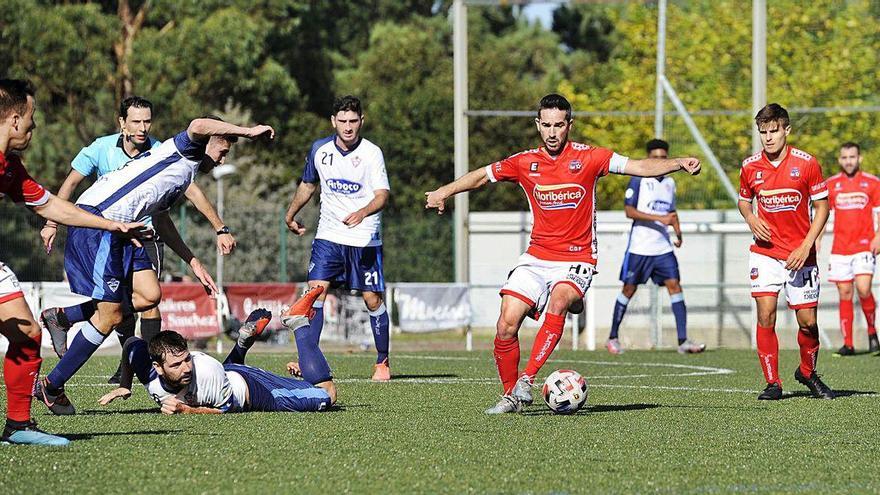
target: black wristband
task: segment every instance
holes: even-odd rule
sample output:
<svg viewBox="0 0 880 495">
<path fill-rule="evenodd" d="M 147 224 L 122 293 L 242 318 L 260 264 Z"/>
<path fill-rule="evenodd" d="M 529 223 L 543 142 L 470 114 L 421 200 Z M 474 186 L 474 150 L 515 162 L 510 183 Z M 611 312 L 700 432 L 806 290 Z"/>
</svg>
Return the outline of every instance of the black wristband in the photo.
<svg viewBox="0 0 880 495">
<path fill-rule="evenodd" d="M 216 231 L 216 235 L 230 234 L 231 232 L 228 226 L 223 226 L 218 230 Z"/>
</svg>

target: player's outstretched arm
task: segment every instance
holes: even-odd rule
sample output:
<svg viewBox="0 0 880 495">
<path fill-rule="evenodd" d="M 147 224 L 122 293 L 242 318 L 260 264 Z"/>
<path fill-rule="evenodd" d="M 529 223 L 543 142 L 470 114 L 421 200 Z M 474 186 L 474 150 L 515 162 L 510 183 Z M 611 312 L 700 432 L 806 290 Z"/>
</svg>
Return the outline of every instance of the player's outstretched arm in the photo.
<svg viewBox="0 0 880 495">
<path fill-rule="evenodd" d="M 445 185 L 433 191 L 425 192 L 426 200 L 425 209 L 436 208 L 439 214 L 443 214 L 445 210 L 445 203 L 446 199 L 454 195 L 462 192 L 466 192 L 480 188 L 489 182 L 489 178 L 485 167 L 480 167 Z"/>
<path fill-rule="evenodd" d="M 261 136 L 266 136 L 270 139 L 274 138 L 275 131 L 272 127 L 265 125 L 258 125 L 251 127 L 244 127 L 210 118 L 199 118 L 192 121 L 188 127 L 187 132 L 190 138 L 194 141 L 203 141 L 211 136 L 218 135 L 225 135 L 242 137 L 250 139 L 255 139 Z"/>
<path fill-rule="evenodd" d="M 148 229 L 144 229 L 143 223 L 123 223 L 109 220 L 97 215 L 86 212 L 68 201 L 50 195 L 48 201 L 42 205 L 31 207 L 35 212 L 44 218 L 64 225 L 100 229 L 122 234 L 127 234 L 135 238 L 149 237 L 153 233 Z"/>
<path fill-rule="evenodd" d="M 69 174 L 61 186 L 57 194 L 57 197 L 64 200 L 69 200 L 78 185 L 86 177 L 72 168 Z M 40 234 L 43 241 L 47 254 L 51 252 L 52 246 L 57 233 L 57 223 L 48 219 Z"/>
<path fill-rule="evenodd" d="M 171 395 L 163 399 L 161 403 L 161 410 L 162 414 L 170 415 L 177 414 L 221 414 L 222 410 L 208 407 L 196 407 L 190 406 L 181 401 L 175 396 Z"/>
<path fill-rule="evenodd" d="M 827 199 L 812 200 L 813 216 L 809 230 L 805 238 L 799 246 L 789 254 L 785 267 L 789 270 L 798 270 L 803 267 L 806 260 L 809 256 L 810 251 L 819 235 L 824 228 L 829 216 L 829 203 Z"/>
<path fill-rule="evenodd" d="M 699 175 L 701 167 L 699 159 L 692 157 L 683 157 L 681 158 L 662 159 L 656 158 L 634 159 L 629 159 L 625 165 L 624 174 L 633 176 L 650 177 L 655 177 L 683 170 L 692 175 Z"/>
<path fill-rule="evenodd" d="M 178 231 L 172 221 L 167 211 L 153 216 L 153 224 L 159 236 L 163 241 L 167 245 L 190 266 L 193 273 L 198 279 L 209 294 L 214 295 L 220 292 L 211 276 L 201 263 L 193 254 L 181 237 Z"/>
<path fill-rule="evenodd" d="M 286 223 L 290 231 L 300 236 L 306 232 L 306 227 L 295 218 L 299 212 L 310 200 L 317 189 L 317 183 L 301 182 L 297 188 L 285 216 Z"/>
<path fill-rule="evenodd" d="M 185 196 L 210 223 L 215 232 L 223 228 L 225 224 L 208 198 L 197 184 L 191 183 L 185 192 Z M 223 255 L 227 255 L 232 253 L 236 246 L 236 241 L 234 237 L 231 233 L 217 235 L 217 243 L 218 251 Z"/>
</svg>

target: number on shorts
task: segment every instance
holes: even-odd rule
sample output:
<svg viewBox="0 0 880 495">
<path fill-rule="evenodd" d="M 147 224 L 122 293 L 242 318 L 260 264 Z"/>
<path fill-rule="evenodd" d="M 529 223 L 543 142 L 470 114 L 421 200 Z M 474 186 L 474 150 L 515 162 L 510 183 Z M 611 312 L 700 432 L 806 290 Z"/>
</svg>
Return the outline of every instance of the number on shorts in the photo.
<svg viewBox="0 0 880 495">
<path fill-rule="evenodd" d="M 377 285 L 378 283 L 378 274 L 377 270 L 372 272 L 366 272 L 364 273 L 365 279 L 365 285 Z"/>
</svg>

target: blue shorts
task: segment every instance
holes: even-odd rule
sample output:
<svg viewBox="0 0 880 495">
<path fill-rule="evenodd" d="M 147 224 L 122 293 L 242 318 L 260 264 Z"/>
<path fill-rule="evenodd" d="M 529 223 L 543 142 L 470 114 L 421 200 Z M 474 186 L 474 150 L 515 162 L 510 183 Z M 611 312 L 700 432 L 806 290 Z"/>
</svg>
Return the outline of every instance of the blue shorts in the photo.
<svg viewBox="0 0 880 495">
<path fill-rule="evenodd" d="M 313 243 L 308 276 L 309 280 L 329 281 L 333 287 L 340 287 L 353 290 L 375 292 L 385 292 L 383 269 L 383 257 L 382 246 L 356 247 L 339 244 L 323 239 L 315 239 Z"/>
<path fill-rule="evenodd" d="M 103 230 L 79 227 L 69 227 L 64 258 L 65 269 L 71 292 L 96 300 L 120 303 L 131 298 L 131 277 L 134 272 L 152 268 L 152 263 L 145 250 L 134 246 L 130 241 Z"/>
<path fill-rule="evenodd" d="M 331 403 L 330 397 L 326 391 L 303 380 L 280 376 L 261 369 L 241 364 L 224 364 L 224 370 L 239 373 L 247 384 L 249 393 L 249 403 L 247 410 L 253 411 L 276 412 L 314 412 L 327 410 Z"/>
<path fill-rule="evenodd" d="M 649 256 L 626 253 L 620 275 L 620 281 L 625 284 L 638 285 L 644 284 L 650 278 L 656 285 L 664 285 L 665 281 L 671 279 L 680 280 L 679 269 L 677 259 L 672 251 L 661 255 L 653 256 Z"/>
</svg>

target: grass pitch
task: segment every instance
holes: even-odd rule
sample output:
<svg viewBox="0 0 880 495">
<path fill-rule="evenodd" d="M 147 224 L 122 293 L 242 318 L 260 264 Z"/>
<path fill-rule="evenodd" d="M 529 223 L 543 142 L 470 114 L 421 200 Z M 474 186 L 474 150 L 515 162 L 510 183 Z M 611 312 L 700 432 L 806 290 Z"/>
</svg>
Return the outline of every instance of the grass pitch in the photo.
<svg viewBox="0 0 880 495">
<path fill-rule="evenodd" d="M 588 408 L 573 416 L 554 416 L 539 399 L 522 414 L 488 417 L 482 413 L 500 393 L 491 352 L 393 353 L 394 382 L 381 385 L 368 382 L 373 357 L 367 353 L 327 355 L 340 384 L 340 408 L 323 414 L 251 413 L 216 416 L 162 416 L 139 386 L 131 399 L 100 408 L 95 400 L 111 387 L 103 383 L 116 365 L 116 357 L 100 356 L 89 362 L 67 388 L 80 413 L 73 417 L 51 417 L 43 406 L 35 403 L 36 416 L 44 430 L 66 434 L 75 442 L 67 449 L 11 446 L 0 446 L 0 494 L 51 492 L 76 493 L 465 493 L 880 493 L 880 472 L 876 465 L 880 395 L 880 358 L 865 354 L 849 358 L 834 358 L 823 349 L 820 366 L 828 384 L 845 395 L 833 401 L 812 400 L 792 377 L 798 359 L 796 351 L 783 351 L 781 361 L 786 399 L 772 404 L 755 400 L 763 384 L 754 352 L 725 350 L 685 357 L 669 351 L 629 352 L 623 355 L 558 350 L 538 378 L 559 367 L 579 370 L 591 384 Z M 250 354 L 248 363 L 280 373 L 287 359 L 283 354 Z M 46 359 L 44 373 L 56 360 Z"/>
</svg>

